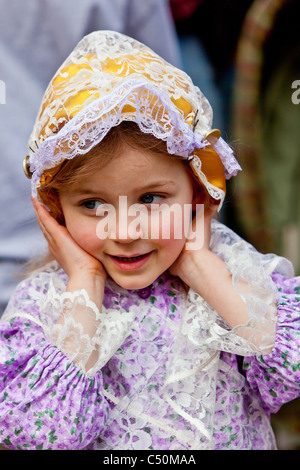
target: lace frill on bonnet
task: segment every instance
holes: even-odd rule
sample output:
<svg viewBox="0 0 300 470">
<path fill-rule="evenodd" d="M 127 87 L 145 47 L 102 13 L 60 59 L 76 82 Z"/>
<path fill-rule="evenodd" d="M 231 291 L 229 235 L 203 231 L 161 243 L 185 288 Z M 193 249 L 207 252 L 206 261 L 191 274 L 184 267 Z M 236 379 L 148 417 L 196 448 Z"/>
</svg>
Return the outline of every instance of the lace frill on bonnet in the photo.
<svg viewBox="0 0 300 470">
<path fill-rule="evenodd" d="M 78 155 L 86 153 L 103 139 L 110 129 L 125 120 L 136 122 L 143 132 L 150 133 L 166 142 L 169 153 L 188 158 L 192 156 L 194 150 L 203 148 L 210 144 L 206 138 L 211 131 L 212 119 L 212 112 L 209 102 L 186 74 L 165 61 L 147 47 L 135 40 L 118 33 L 107 31 L 97 31 L 83 38 L 60 68 L 46 90 L 29 143 L 29 158 L 28 165 L 32 174 L 32 191 L 35 196 L 44 171 L 53 168 L 65 159 L 71 159 Z M 230 147 L 220 138 L 212 143 L 223 164 L 226 178 L 229 178 L 241 169 Z M 201 169 L 201 160 L 195 155 L 195 171 L 212 196 L 222 201 L 225 193 L 208 181 Z"/>
</svg>

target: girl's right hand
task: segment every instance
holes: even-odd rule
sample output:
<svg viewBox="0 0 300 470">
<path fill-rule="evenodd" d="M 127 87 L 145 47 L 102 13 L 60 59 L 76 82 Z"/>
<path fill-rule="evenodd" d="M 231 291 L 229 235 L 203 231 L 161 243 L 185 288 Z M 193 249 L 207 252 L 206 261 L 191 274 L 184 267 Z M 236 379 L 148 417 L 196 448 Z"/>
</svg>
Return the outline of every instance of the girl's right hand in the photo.
<svg viewBox="0 0 300 470">
<path fill-rule="evenodd" d="M 76 243 L 66 228 L 58 223 L 50 214 L 44 206 L 37 201 L 37 199 L 32 198 L 33 203 L 38 221 L 49 246 L 49 250 L 69 277 L 69 282 L 65 291 L 74 293 L 79 291 L 79 295 L 84 290 L 88 295 L 89 300 L 95 304 L 101 313 L 104 294 L 105 282 L 107 275 L 102 265 L 99 261 L 84 250 Z M 70 312 L 69 306 L 66 310 L 62 309 L 61 315 L 57 319 L 57 326 L 61 325 L 62 329 L 59 335 L 60 340 L 54 343 L 76 364 L 81 364 L 80 367 L 86 371 L 93 367 L 97 362 L 99 353 L 93 339 L 97 334 L 97 330 L 99 326 L 99 319 L 95 313 L 94 309 L 90 309 L 90 305 L 75 301 Z M 84 334 L 84 339 L 81 343 L 79 334 Z M 70 324 L 68 315 L 72 315 L 72 320 Z M 87 341 L 88 337 L 92 342 Z"/>
<path fill-rule="evenodd" d="M 51 253 L 63 269 L 68 275 L 70 279 L 73 283 L 80 279 L 93 278 L 98 278 L 102 281 L 104 286 L 107 274 L 99 260 L 94 257 L 81 248 L 74 240 L 66 228 L 58 223 L 41 203 L 36 198 L 32 198 L 33 203 L 38 221 L 42 231 L 48 243 L 49 249 Z"/>
</svg>

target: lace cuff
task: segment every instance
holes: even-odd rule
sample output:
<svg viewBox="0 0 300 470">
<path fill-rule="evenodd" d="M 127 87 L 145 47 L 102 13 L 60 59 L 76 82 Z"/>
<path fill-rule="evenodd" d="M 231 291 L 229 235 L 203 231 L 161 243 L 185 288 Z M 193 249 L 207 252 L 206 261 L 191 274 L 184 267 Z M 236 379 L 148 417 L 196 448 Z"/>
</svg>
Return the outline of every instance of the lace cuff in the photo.
<svg viewBox="0 0 300 470">
<path fill-rule="evenodd" d="M 193 344 L 199 344 L 205 342 L 206 345 L 216 349 L 241 355 L 267 354 L 272 351 L 276 336 L 277 314 L 277 289 L 271 278 L 268 267 L 257 258 L 256 253 L 250 250 L 245 242 L 241 241 L 231 246 L 222 245 L 222 257 L 226 262 L 228 271 L 232 274 L 232 282 L 235 290 L 240 296 L 247 307 L 248 315 L 248 320 L 246 324 L 242 324 L 231 329 L 228 325 L 206 301 L 190 289 L 188 298 L 189 307 L 186 313 L 186 333 Z"/>
<path fill-rule="evenodd" d="M 51 280 L 46 298 L 41 309 L 41 322 L 46 338 L 68 356 L 87 376 L 91 376 L 101 369 L 122 344 L 129 333 L 131 324 L 135 317 L 134 312 L 119 311 L 102 307 L 102 313 L 98 310 L 97 306 L 92 302 L 84 289 L 73 292 L 59 292 L 59 285 Z"/>
<path fill-rule="evenodd" d="M 276 337 L 277 315 L 277 301 L 278 295 L 276 286 L 272 280 L 271 276 L 272 264 L 269 266 L 259 262 L 254 251 L 249 250 L 245 242 L 241 241 L 231 246 L 229 250 L 230 255 L 228 260 L 227 267 L 232 276 L 232 280 L 235 291 L 238 293 L 247 306 L 249 320 L 246 325 L 240 325 L 234 328 L 233 332 L 246 339 L 251 344 L 251 348 L 257 353 L 264 354 L 268 354 L 272 351 Z"/>
</svg>

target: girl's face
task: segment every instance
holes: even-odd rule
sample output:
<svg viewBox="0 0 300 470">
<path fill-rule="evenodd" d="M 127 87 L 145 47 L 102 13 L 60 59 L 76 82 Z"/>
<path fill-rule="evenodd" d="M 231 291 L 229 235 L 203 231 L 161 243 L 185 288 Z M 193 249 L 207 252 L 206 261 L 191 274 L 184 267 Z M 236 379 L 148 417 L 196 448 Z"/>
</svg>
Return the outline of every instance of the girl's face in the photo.
<svg viewBox="0 0 300 470">
<path fill-rule="evenodd" d="M 83 249 L 101 262 L 110 277 L 119 285 L 127 289 L 140 289 L 149 285 L 173 264 L 183 249 L 186 240 L 184 220 L 189 212 L 185 213 L 185 207 L 191 210 L 193 199 L 193 187 L 192 178 L 181 161 L 173 157 L 134 148 L 124 144 L 119 154 L 103 167 L 77 185 L 72 191 L 60 192 L 60 200 L 67 228 L 73 238 Z M 110 208 L 108 213 L 103 210 L 108 204 Z M 155 210 L 151 205 L 155 204 Z"/>
</svg>

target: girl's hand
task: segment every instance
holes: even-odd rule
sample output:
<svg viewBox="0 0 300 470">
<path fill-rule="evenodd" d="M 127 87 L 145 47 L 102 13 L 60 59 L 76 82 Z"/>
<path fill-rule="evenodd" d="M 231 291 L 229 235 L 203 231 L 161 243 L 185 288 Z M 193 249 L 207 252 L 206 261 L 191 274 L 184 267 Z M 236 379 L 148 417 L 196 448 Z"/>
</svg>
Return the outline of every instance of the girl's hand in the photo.
<svg viewBox="0 0 300 470">
<path fill-rule="evenodd" d="M 107 275 L 101 263 L 95 258 L 82 249 L 74 240 L 71 236 L 66 227 L 59 224 L 50 214 L 47 210 L 36 198 L 32 198 L 33 203 L 38 221 L 42 231 L 48 243 L 49 249 L 51 253 L 60 265 L 68 275 L 70 279 L 81 278 L 85 276 L 99 278 L 105 283 Z"/>
<path fill-rule="evenodd" d="M 216 254 L 209 249 L 211 234 L 211 221 L 216 211 L 212 208 L 206 210 L 202 218 L 197 215 L 192 223 L 193 231 L 197 230 L 203 230 L 203 244 L 199 249 L 193 250 L 188 250 L 185 246 L 180 255 L 170 269 L 171 274 L 176 275 L 210 304 L 228 324 L 229 326 L 233 328 L 239 325 L 246 325 L 248 321 L 248 313 L 246 304 L 235 290 L 232 283 L 232 277 L 228 270 L 224 261 Z M 247 289 L 247 285 L 239 285 L 239 290 Z"/>
<path fill-rule="evenodd" d="M 59 224 L 50 214 L 44 206 L 37 201 L 37 199 L 32 198 L 33 203 L 38 221 L 49 246 L 49 250 L 70 278 L 67 287 L 67 292 L 75 292 L 84 289 L 87 293 L 89 298 L 97 307 L 101 313 L 104 294 L 105 282 L 107 275 L 101 263 L 95 258 L 89 254 L 78 245 L 71 236 L 66 227 Z M 75 364 L 83 362 L 82 366 L 87 371 L 95 365 L 98 359 L 98 351 L 96 346 L 90 346 L 90 354 L 87 358 L 87 344 L 86 339 L 81 343 L 78 333 L 78 326 L 81 326 L 80 330 L 92 340 L 97 333 L 97 329 L 99 325 L 99 321 L 92 310 L 84 304 L 75 302 L 71 312 L 75 325 L 73 329 L 70 325 L 66 328 L 67 333 L 66 336 L 62 333 L 63 340 L 58 345 L 67 356 L 72 357 Z M 67 308 L 66 310 L 62 310 L 61 314 L 57 320 L 57 325 L 62 325 L 64 330 L 64 326 L 70 312 Z"/>
<path fill-rule="evenodd" d="M 209 248 L 211 233 L 211 221 L 216 212 L 216 208 L 209 208 L 204 210 L 204 215 L 202 212 L 198 212 L 194 218 L 191 225 L 190 234 L 198 233 L 197 238 L 194 234 L 194 240 L 189 237 L 180 255 L 174 263 L 169 269 L 170 273 L 181 278 L 190 288 L 195 277 L 195 264 L 199 265 L 199 263 L 206 263 L 206 257 L 207 253 L 210 253 Z M 190 244 L 196 242 L 197 239 L 197 245 L 200 245 L 197 249 L 189 249 Z M 199 244 L 199 240 L 202 242 Z"/>
</svg>

